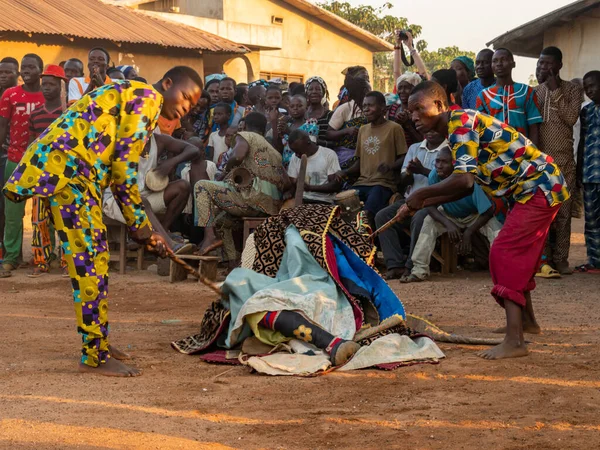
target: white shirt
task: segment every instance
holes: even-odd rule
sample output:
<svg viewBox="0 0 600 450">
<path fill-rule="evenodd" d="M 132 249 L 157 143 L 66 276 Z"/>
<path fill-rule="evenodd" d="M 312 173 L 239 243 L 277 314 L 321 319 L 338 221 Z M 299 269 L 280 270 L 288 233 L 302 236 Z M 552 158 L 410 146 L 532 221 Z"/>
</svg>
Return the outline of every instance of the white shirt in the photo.
<svg viewBox="0 0 600 450">
<path fill-rule="evenodd" d="M 355 118 L 361 115 L 362 113 L 360 108 L 354 108 L 355 104 L 354 100 L 350 100 L 350 101 L 336 108 L 330 119 L 329 124 L 334 130 L 340 130 L 344 124 L 350 120 Z"/>
<path fill-rule="evenodd" d="M 320 185 L 327 184 L 329 176 L 334 174 L 341 170 L 337 154 L 332 150 L 325 147 L 319 146 L 317 152 L 313 155 L 307 158 L 307 166 L 305 179 L 305 183 L 312 185 Z M 309 200 L 321 201 L 331 203 L 335 194 L 331 194 L 312 192 L 305 192 L 303 197 Z M 292 178 L 297 178 L 300 170 L 301 160 L 294 154 L 289 164 L 288 171 L 288 175 Z"/>
<path fill-rule="evenodd" d="M 225 136 L 220 136 L 218 131 L 215 131 L 210 134 L 207 146 L 213 148 L 213 157 L 212 161 L 217 165 L 220 155 L 228 151 L 228 147 L 225 142 Z"/>
<path fill-rule="evenodd" d="M 435 161 L 440 150 L 441 149 L 448 145 L 448 141 L 446 140 L 436 148 L 431 150 L 427 148 L 427 141 L 425 140 L 420 143 L 416 143 L 410 146 L 405 158 L 402 168 L 402 173 L 406 173 L 407 169 L 408 163 L 416 158 L 421 162 L 424 168 L 431 170 L 435 170 Z M 412 185 L 407 187 L 404 197 L 408 197 L 410 193 L 429 185 L 428 177 L 420 174 L 413 174 L 414 181 Z"/>
</svg>

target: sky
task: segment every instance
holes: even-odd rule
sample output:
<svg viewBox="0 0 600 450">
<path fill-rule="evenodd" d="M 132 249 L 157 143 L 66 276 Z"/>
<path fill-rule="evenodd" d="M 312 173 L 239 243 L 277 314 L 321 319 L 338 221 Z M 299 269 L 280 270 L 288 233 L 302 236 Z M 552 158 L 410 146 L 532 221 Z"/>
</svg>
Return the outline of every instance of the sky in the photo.
<svg viewBox="0 0 600 450">
<path fill-rule="evenodd" d="M 420 37 L 428 42 L 428 51 L 455 45 L 462 49 L 477 52 L 485 47 L 486 42 L 516 27 L 547 13 L 573 2 L 573 0 L 503 0 L 499 2 L 453 2 L 448 0 L 389 0 L 395 7 L 387 13 L 407 18 L 409 23 L 421 25 L 423 29 Z M 513 78 L 516 81 L 527 83 L 530 75 L 534 73 L 536 60 L 531 58 L 517 58 Z M 344 0 L 355 6 L 362 5 L 381 6 L 385 0 Z M 474 6 L 467 6 L 470 3 Z"/>
</svg>

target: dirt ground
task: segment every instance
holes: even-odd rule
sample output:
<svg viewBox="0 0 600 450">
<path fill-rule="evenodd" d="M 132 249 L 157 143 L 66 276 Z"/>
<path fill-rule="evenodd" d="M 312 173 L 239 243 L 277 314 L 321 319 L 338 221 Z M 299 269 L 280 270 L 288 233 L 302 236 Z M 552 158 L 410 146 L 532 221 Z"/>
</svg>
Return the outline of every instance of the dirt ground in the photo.
<svg viewBox="0 0 600 450">
<path fill-rule="evenodd" d="M 194 333 L 213 294 L 192 281 L 174 285 L 152 273 L 132 271 L 125 276 L 111 273 L 110 296 L 111 342 L 131 352 L 144 375 L 134 379 L 114 379 L 76 373 L 79 345 L 68 281 L 55 274 L 32 280 L 22 270 L 10 279 L 0 280 L 0 448 L 22 449 L 121 448 L 133 449 L 262 448 L 564 449 L 600 448 L 600 332 L 600 275 L 575 275 L 558 280 L 541 280 L 533 298 L 544 334 L 530 337 L 530 357 L 493 362 L 476 358 L 477 347 L 439 344 L 448 357 L 437 365 L 419 365 L 391 371 L 367 370 L 308 378 L 269 377 L 250 374 L 247 368 L 205 364 L 194 356 L 181 355 L 170 348 L 171 341 Z M 503 323 L 503 312 L 489 297 L 491 282 L 488 274 L 463 272 L 451 278 L 434 277 L 432 282 L 410 285 L 391 284 L 409 312 L 422 315 L 448 331 L 489 337 L 491 330 Z M 572 264 L 585 261 L 581 220 L 577 221 L 573 235 Z"/>
</svg>

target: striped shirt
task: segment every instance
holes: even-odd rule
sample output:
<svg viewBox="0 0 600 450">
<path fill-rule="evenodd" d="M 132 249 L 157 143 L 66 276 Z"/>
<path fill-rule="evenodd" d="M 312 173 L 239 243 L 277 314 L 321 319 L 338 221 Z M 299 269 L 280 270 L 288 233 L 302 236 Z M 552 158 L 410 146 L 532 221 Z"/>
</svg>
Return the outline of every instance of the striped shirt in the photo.
<svg viewBox="0 0 600 450">
<path fill-rule="evenodd" d="M 30 136 L 33 136 L 35 140 L 44 131 L 62 114 L 62 107 L 60 106 L 52 111 L 48 111 L 45 105 L 41 105 L 32 112 L 29 119 L 29 126 Z"/>
</svg>

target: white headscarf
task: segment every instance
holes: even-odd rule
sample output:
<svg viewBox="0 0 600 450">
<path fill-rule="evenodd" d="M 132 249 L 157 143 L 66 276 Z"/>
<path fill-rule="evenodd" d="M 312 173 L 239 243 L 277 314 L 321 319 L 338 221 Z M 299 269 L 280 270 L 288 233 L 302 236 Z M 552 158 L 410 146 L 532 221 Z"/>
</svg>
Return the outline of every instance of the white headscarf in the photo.
<svg viewBox="0 0 600 450">
<path fill-rule="evenodd" d="M 396 80 L 396 87 L 398 87 L 399 86 L 401 82 L 406 82 L 414 86 L 416 86 L 423 81 L 421 77 L 417 73 L 411 72 L 407 72 L 403 74 Z"/>
</svg>

